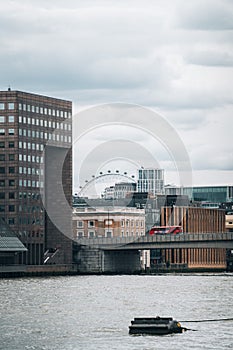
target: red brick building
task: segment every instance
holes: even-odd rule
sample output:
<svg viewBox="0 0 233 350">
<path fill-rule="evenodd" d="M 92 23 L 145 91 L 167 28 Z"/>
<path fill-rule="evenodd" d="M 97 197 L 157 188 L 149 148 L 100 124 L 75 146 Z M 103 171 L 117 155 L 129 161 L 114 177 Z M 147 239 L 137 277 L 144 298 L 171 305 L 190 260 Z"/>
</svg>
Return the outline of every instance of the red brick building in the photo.
<svg viewBox="0 0 233 350">
<path fill-rule="evenodd" d="M 72 242 L 67 237 L 71 232 L 71 212 L 67 211 L 67 206 L 56 193 L 64 192 L 66 199 L 71 205 L 72 193 L 72 126 L 71 121 L 72 103 L 68 101 L 19 91 L 0 91 L 0 216 L 8 224 L 28 250 L 27 254 L 22 252 L 21 263 L 36 265 L 43 264 L 45 252 L 50 249 L 56 249 L 59 264 L 72 262 Z M 62 231 L 54 223 L 58 211 L 64 223 Z M 58 170 L 62 159 L 64 160 L 63 170 Z M 49 216 L 47 208 L 50 212 Z"/>
</svg>

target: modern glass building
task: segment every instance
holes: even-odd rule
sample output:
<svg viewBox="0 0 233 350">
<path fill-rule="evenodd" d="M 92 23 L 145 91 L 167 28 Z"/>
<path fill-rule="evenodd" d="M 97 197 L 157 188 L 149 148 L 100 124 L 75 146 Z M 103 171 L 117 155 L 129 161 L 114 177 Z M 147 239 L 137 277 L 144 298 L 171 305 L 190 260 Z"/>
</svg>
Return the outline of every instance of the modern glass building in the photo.
<svg viewBox="0 0 233 350">
<path fill-rule="evenodd" d="M 182 195 L 188 195 L 190 200 L 194 201 L 203 202 L 218 203 L 229 202 L 233 201 L 233 186 L 203 186 L 187 187 L 165 186 L 165 194 L 168 195 L 175 195 L 173 194 Z"/>
<path fill-rule="evenodd" d="M 137 192 L 148 192 L 148 193 L 153 195 L 160 194 L 164 194 L 164 171 L 163 169 L 145 168 L 147 169 L 142 168 L 138 170 Z"/>
</svg>

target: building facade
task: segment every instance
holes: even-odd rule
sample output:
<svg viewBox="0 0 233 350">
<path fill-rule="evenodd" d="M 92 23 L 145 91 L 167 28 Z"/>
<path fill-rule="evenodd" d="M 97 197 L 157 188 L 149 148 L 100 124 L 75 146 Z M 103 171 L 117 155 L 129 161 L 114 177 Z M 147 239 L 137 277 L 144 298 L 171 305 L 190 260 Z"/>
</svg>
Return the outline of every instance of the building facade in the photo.
<svg viewBox="0 0 233 350">
<path fill-rule="evenodd" d="M 136 190 L 136 183 L 122 182 L 120 183 L 116 183 L 114 187 L 114 199 L 119 199 L 126 198 L 128 196 L 132 195 Z"/>
<path fill-rule="evenodd" d="M 74 208 L 73 213 L 73 231 L 74 239 L 77 237 L 87 237 L 91 238 L 98 237 L 123 237 L 134 236 L 136 237 L 145 235 L 145 211 L 141 209 L 122 207 L 99 207 L 95 208 L 88 207 L 84 208 Z"/>
<path fill-rule="evenodd" d="M 58 199 L 53 197 L 61 184 L 67 201 L 71 206 L 72 198 L 72 126 L 71 122 L 72 102 L 54 98 L 18 91 L 0 91 L 0 215 L 3 219 L 17 235 L 28 251 L 22 254 L 21 263 L 36 265 L 43 264 L 45 252 L 51 249 L 59 250 L 60 263 L 67 263 L 72 261 L 70 240 L 54 224 L 54 220 L 50 207 L 52 202 L 54 214 L 59 208 L 59 215 L 63 216 L 64 225 L 71 233 L 71 213 L 68 217 L 68 211 L 62 211 L 63 203 L 57 203 Z M 59 174 L 60 160 L 64 160 L 64 164 Z"/>
<path fill-rule="evenodd" d="M 214 204 L 218 204 L 225 202 L 229 202 L 233 201 L 233 186 L 205 186 L 183 187 L 179 187 L 171 185 L 166 185 L 165 188 L 165 194 L 168 195 L 187 195 L 192 202 L 203 202 L 203 203 L 207 208 L 208 203 Z"/>
<path fill-rule="evenodd" d="M 189 207 L 163 207 L 161 210 L 161 226 L 177 225 L 182 226 L 184 233 L 210 233 L 212 232 L 217 233 L 225 232 L 225 214 L 224 210 Z M 226 249 L 218 248 L 208 248 L 204 249 L 197 248 L 193 249 L 165 249 L 161 250 L 162 262 L 167 264 L 184 265 L 188 268 L 195 268 L 202 269 L 200 268 L 225 269 L 226 267 Z"/>
<path fill-rule="evenodd" d="M 147 192 L 151 195 L 163 194 L 164 192 L 164 171 L 163 169 L 145 168 L 147 169 L 142 168 L 138 170 L 138 172 L 137 191 L 140 192 Z"/>
</svg>

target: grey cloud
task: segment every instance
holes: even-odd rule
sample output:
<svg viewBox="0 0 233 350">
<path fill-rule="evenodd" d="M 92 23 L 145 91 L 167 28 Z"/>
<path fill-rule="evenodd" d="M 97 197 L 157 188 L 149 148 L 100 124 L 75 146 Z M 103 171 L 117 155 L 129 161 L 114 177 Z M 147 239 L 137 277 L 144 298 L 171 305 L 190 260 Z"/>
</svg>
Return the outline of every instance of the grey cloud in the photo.
<svg viewBox="0 0 233 350">
<path fill-rule="evenodd" d="M 199 0 L 190 2 L 186 1 L 187 2 L 181 2 L 182 6 L 179 7 L 180 12 L 179 21 L 179 25 L 184 28 L 194 30 L 206 30 L 208 31 L 229 30 L 233 29 L 233 5 L 231 1 L 225 0 L 204 0 L 206 1 Z"/>
<path fill-rule="evenodd" d="M 220 66 L 231 67 L 233 66 L 233 59 L 232 48 L 230 48 L 227 52 L 223 47 L 221 52 L 221 46 L 218 50 L 210 48 L 209 50 L 204 49 L 202 50 L 196 50 L 193 52 L 189 53 L 186 57 L 186 62 L 197 65 L 209 66 L 216 67 Z"/>
</svg>

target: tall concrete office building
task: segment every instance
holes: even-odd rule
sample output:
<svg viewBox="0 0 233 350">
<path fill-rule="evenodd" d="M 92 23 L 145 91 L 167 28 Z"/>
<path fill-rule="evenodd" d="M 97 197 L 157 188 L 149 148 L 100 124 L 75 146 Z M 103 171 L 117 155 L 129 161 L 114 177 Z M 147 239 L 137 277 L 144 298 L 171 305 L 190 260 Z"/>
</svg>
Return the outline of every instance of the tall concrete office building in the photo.
<svg viewBox="0 0 233 350">
<path fill-rule="evenodd" d="M 147 192 L 150 194 L 154 195 L 159 194 L 163 194 L 164 192 L 164 170 L 162 169 L 146 168 L 142 168 L 138 170 L 138 172 L 137 191 L 140 192 Z"/>
<path fill-rule="evenodd" d="M 72 123 L 71 119 L 72 111 L 72 102 L 63 100 L 19 91 L 12 91 L 8 88 L 8 91 L 0 91 L 0 215 L 6 223 L 17 235 L 27 249 L 27 253 L 22 253 L 21 263 L 33 265 L 39 265 L 48 262 L 60 264 L 68 264 L 72 262 L 72 241 L 70 240 L 72 229 L 71 217 L 72 187 Z"/>
</svg>

